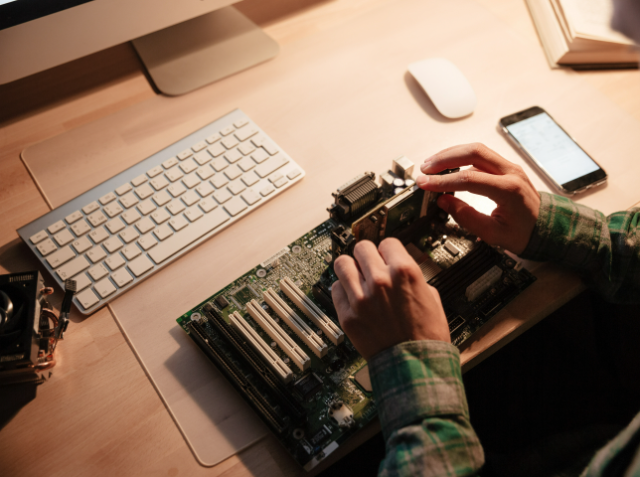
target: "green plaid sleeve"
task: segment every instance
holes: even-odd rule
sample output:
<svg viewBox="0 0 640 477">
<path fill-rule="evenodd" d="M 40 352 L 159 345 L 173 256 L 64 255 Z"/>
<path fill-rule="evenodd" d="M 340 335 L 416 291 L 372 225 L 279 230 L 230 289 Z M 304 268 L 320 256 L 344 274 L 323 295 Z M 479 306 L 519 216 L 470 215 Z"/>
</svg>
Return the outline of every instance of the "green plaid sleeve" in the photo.
<svg viewBox="0 0 640 477">
<path fill-rule="evenodd" d="M 413 476 L 418 475 L 441 476 L 475 476 L 484 462 L 484 454 L 479 441 L 469 421 L 469 413 L 461 374 L 459 350 L 450 344 L 438 341 L 414 341 L 399 344 L 376 355 L 369 363 L 370 375 L 387 451 L 379 471 L 379 476 Z"/>
<path fill-rule="evenodd" d="M 622 212 L 618 212 L 606 217 L 600 212 L 576 203 L 564 197 L 541 192 L 541 202 L 539 215 L 530 240 L 521 258 L 542 261 L 554 261 L 580 272 L 589 286 L 597 291 L 610 301 L 620 303 L 637 302 L 640 298 L 640 209 L 635 208 Z"/>
</svg>

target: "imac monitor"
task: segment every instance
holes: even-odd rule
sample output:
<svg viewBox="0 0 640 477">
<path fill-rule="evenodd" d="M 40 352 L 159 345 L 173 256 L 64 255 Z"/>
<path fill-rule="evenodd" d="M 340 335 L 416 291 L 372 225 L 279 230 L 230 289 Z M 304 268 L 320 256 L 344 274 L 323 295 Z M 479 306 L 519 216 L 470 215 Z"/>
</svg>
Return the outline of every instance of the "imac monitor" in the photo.
<svg viewBox="0 0 640 477">
<path fill-rule="evenodd" d="M 253 23 L 229 5 L 239 0 L 0 0 L 0 84 L 8 83 L 133 39 L 135 47 L 157 88 L 168 95 L 182 94 L 275 56 L 279 49 L 277 44 Z"/>
</svg>

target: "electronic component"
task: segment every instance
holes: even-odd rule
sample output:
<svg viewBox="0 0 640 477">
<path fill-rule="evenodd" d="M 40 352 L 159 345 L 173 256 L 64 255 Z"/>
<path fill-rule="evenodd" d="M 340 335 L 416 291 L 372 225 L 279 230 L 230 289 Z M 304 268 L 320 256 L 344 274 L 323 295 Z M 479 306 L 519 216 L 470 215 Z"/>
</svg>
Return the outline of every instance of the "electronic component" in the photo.
<svg viewBox="0 0 640 477">
<path fill-rule="evenodd" d="M 389 173 L 385 173 L 380 176 L 380 185 L 383 190 L 383 192 L 389 194 L 392 192 L 393 188 L 394 176 Z"/>
<path fill-rule="evenodd" d="M 460 254 L 460 250 L 453 244 L 449 241 L 444 244 L 444 248 L 454 257 Z M 444 241 L 445 237 L 443 237 Z"/>
<path fill-rule="evenodd" d="M 497 282 L 502 277 L 503 270 L 497 266 L 493 266 L 493 267 L 476 280 L 466 288 L 465 296 L 469 301 L 473 301 Z"/>
<path fill-rule="evenodd" d="M 373 391 L 369 372 L 368 365 L 366 365 L 354 374 L 354 378 L 356 382 L 361 386 L 364 391 L 369 392 Z"/>
<path fill-rule="evenodd" d="M 328 350 L 327 346 L 322 340 L 280 297 L 273 289 L 269 289 L 263 292 L 263 297 L 265 301 L 303 342 L 311 349 L 314 354 L 320 358 L 326 356 Z"/>
<path fill-rule="evenodd" d="M 267 344 L 249 324 L 242 317 L 237 311 L 229 315 L 229 319 L 231 323 L 245 338 L 262 357 L 279 377 L 283 382 L 287 383 L 291 381 L 293 374 L 291 370 L 283 361 Z"/>
<path fill-rule="evenodd" d="M 344 334 L 311 300 L 292 282 L 290 278 L 286 277 L 280 281 L 280 288 L 295 305 L 336 345 L 344 342 Z"/>
<path fill-rule="evenodd" d="M 414 163 L 405 156 L 404 155 L 397 158 L 392 161 L 392 172 L 404 180 L 411 179 L 414 167 Z"/>
<path fill-rule="evenodd" d="M 309 439 L 309 441 L 312 445 L 317 446 L 321 444 L 325 439 L 331 435 L 331 432 L 326 426 L 321 429 Z"/>
<path fill-rule="evenodd" d="M 260 305 L 257 301 L 251 300 L 246 306 L 247 310 L 250 315 L 256 322 L 277 344 L 289 357 L 296 365 L 299 369 L 304 371 L 309 368 L 310 362 L 309 356 L 293 341 Z"/>
<path fill-rule="evenodd" d="M 371 172 L 367 172 L 358 176 L 345 184 L 332 194 L 336 201 L 327 209 L 334 220 L 343 220 L 347 221 L 356 219 L 368 210 L 381 196 L 381 190 L 375 182 L 375 174 Z"/>
<path fill-rule="evenodd" d="M 221 295 L 215 299 L 214 302 L 220 309 L 225 309 L 229 304 L 228 300 L 223 296 Z"/>
<path fill-rule="evenodd" d="M 354 424 L 353 412 L 351 408 L 338 399 L 330 404 L 330 407 L 328 413 L 329 417 L 333 419 L 338 426 L 342 428 L 348 428 Z"/>
<path fill-rule="evenodd" d="M 310 373 L 305 376 L 299 380 L 294 383 L 294 388 L 303 400 L 307 401 L 314 396 L 322 389 L 323 383 L 321 379 L 313 373 Z"/>
<path fill-rule="evenodd" d="M 465 323 L 465 321 L 461 316 L 457 316 L 452 320 L 448 323 L 450 333 L 453 333 Z"/>
<path fill-rule="evenodd" d="M 340 225 L 331 231 L 332 251 L 332 260 L 343 254 L 352 256 L 356 241 L 356 238 L 344 226 Z"/>
</svg>

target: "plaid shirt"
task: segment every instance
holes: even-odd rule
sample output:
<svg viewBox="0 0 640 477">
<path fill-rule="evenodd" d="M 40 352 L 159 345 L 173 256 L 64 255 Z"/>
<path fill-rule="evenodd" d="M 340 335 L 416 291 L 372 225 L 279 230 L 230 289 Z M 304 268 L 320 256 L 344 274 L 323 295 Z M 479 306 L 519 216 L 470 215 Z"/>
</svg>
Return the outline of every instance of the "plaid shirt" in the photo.
<svg viewBox="0 0 640 477">
<path fill-rule="evenodd" d="M 404 342 L 377 354 L 369 363 L 371 379 L 387 449 L 379 470 L 379 476 L 476 476 L 485 461 L 482 447 L 471 425 L 461 374 L 459 352 L 453 345 L 437 341 Z M 609 300 L 617 302 L 640 302 L 640 209 L 616 213 L 606 217 L 601 213 L 575 203 L 568 199 L 542 192 L 539 215 L 530 242 L 521 257 L 534 260 L 553 260 L 582 273 L 588 284 Z M 602 476 L 640 477 L 640 413 L 624 431 L 597 453 L 583 473 L 583 477 Z"/>
</svg>

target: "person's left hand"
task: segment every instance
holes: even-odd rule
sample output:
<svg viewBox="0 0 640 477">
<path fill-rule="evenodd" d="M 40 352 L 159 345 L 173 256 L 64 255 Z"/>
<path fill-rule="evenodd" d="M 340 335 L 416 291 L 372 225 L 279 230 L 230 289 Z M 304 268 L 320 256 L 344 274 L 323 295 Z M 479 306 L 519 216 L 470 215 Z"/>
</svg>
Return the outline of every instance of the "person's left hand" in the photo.
<svg viewBox="0 0 640 477">
<path fill-rule="evenodd" d="M 388 238 L 381 242 L 378 249 L 369 241 L 362 241 L 356 244 L 354 251 L 355 260 L 345 255 L 338 257 L 334 264 L 334 270 L 339 279 L 332 287 L 332 296 L 341 326 L 361 355 L 367 360 L 387 348 L 406 341 L 423 340 L 438 340 L 451 343 L 448 325 L 437 290 L 426 283 L 419 268 L 398 239 Z"/>
</svg>

